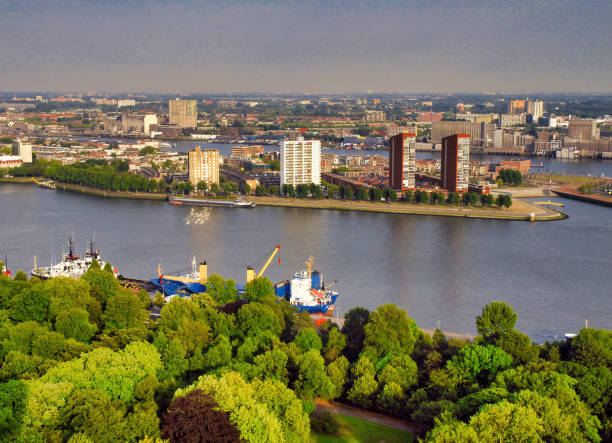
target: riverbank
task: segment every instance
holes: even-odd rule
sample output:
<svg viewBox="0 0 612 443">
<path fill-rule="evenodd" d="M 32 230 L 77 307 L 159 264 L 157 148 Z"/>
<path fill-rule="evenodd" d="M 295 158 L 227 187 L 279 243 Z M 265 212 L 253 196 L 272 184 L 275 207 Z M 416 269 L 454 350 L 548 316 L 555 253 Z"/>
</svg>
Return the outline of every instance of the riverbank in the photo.
<svg viewBox="0 0 612 443">
<path fill-rule="evenodd" d="M 318 200 L 277 197 L 250 197 L 250 199 L 260 206 L 293 207 L 298 208 L 338 210 L 423 215 L 446 216 L 472 218 L 510 220 L 530 220 L 530 215 L 535 214 L 535 221 L 547 221 L 563 219 L 566 215 L 548 208 L 538 207 L 527 202 L 514 199 L 512 207 L 506 209 L 442 205 L 380 202 L 354 201 L 327 199 Z"/>
<path fill-rule="evenodd" d="M 511 208 L 488 208 L 444 205 L 395 203 L 387 202 L 349 201 L 345 200 L 325 199 L 320 200 L 277 197 L 263 197 L 249 196 L 250 200 L 261 206 L 270 206 L 315 209 L 404 214 L 425 215 L 504 220 L 530 220 L 533 213 L 535 221 L 548 221 L 564 219 L 566 215 L 548 208 L 538 207 L 527 202 L 514 199 Z M 55 182 L 56 190 L 67 192 L 73 192 L 105 198 L 112 198 L 163 201 L 167 199 L 167 194 L 112 191 L 102 190 L 78 185 Z M 9 183 L 35 184 L 31 178 L 14 177 L 1 179 L 0 182 Z"/>
<path fill-rule="evenodd" d="M 102 190 L 78 185 L 63 183 L 54 180 L 56 190 L 67 192 L 73 192 L 100 197 L 109 198 L 149 200 L 163 201 L 167 199 L 167 194 L 147 193 L 132 192 L 112 191 Z M 0 183 L 17 184 L 25 184 L 36 185 L 35 179 L 40 181 L 46 179 L 43 177 L 4 177 L 0 179 Z"/>
<path fill-rule="evenodd" d="M 612 198 L 607 198 L 603 196 L 594 195 L 590 194 L 583 194 L 573 188 L 569 187 L 562 188 L 552 189 L 552 192 L 561 197 L 571 199 L 577 200 L 589 203 L 603 206 L 612 207 Z"/>
<path fill-rule="evenodd" d="M 163 201 L 167 199 L 167 194 L 147 193 L 132 192 L 112 191 L 102 190 L 78 185 L 61 183 L 62 182 L 54 182 L 56 186 L 56 190 L 67 192 L 73 192 L 100 197 L 109 198 L 144 200 L 148 200 Z"/>
</svg>

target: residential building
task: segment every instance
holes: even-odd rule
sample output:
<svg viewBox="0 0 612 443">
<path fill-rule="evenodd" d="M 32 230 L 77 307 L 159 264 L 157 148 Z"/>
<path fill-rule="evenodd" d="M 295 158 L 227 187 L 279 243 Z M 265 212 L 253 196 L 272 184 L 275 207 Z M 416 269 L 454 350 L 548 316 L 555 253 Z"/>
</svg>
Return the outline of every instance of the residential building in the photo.
<svg viewBox="0 0 612 443">
<path fill-rule="evenodd" d="M 231 157 L 247 157 L 256 156 L 265 152 L 263 146 L 256 145 L 256 146 L 232 146 Z"/>
<path fill-rule="evenodd" d="M 21 157 L 22 156 L 8 155 L 0 155 L 0 170 L 5 169 L 18 167 L 23 165 L 23 161 Z"/>
<path fill-rule="evenodd" d="M 430 111 L 426 112 L 419 112 L 418 114 L 417 121 L 429 123 L 430 122 L 436 122 L 441 121 L 443 117 L 443 113 L 441 112 L 433 112 Z"/>
<path fill-rule="evenodd" d="M 12 147 L 12 152 L 13 156 L 17 156 L 21 158 L 24 163 L 33 163 L 32 150 L 32 146 L 30 142 L 26 140 L 14 139 Z"/>
<path fill-rule="evenodd" d="M 519 114 L 499 114 L 499 122 L 501 127 L 508 127 L 520 124 L 526 124 L 526 113 L 521 113 Z"/>
<path fill-rule="evenodd" d="M 407 188 L 415 188 L 416 158 L 416 133 L 402 133 L 390 138 L 389 159 L 389 172 L 390 176 L 389 181 L 391 188 L 401 191 Z"/>
<path fill-rule="evenodd" d="M 510 100 L 508 103 L 508 114 L 520 114 L 525 112 L 526 110 L 526 106 L 525 100 Z"/>
<path fill-rule="evenodd" d="M 117 107 L 119 108 L 124 107 L 128 107 L 132 106 L 132 107 L 136 105 L 136 101 L 133 99 L 124 99 L 122 100 L 117 100 Z"/>
<path fill-rule="evenodd" d="M 296 140 L 283 140 L 280 144 L 281 152 L 280 167 L 281 185 L 288 184 L 294 185 L 314 183 L 319 185 L 321 181 L 321 145 L 319 140 L 306 140 L 302 137 L 297 137 Z"/>
<path fill-rule="evenodd" d="M 470 134 L 471 142 L 475 146 L 485 144 L 493 140 L 495 125 L 490 123 L 480 122 L 458 121 L 441 121 L 432 123 L 432 143 L 441 143 L 442 139 L 445 137 L 456 134 Z"/>
<path fill-rule="evenodd" d="M 335 154 L 329 153 L 322 153 L 321 156 L 321 172 L 332 172 L 332 170 L 335 166 L 337 163 L 337 157 Z"/>
<path fill-rule="evenodd" d="M 169 137 L 176 138 L 182 136 L 182 130 L 180 126 L 176 124 L 158 124 L 158 131 L 161 132 L 164 137 Z"/>
<path fill-rule="evenodd" d="M 367 110 L 365 115 L 362 120 L 364 122 L 378 122 L 385 121 L 386 119 L 385 113 L 383 111 L 375 110 Z"/>
<path fill-rule="evenodd" d="M 599 128 L 597 128 L 597 121 L 594 119 L 573 119 L 569 121 L 568 128 L 568 137 L 572 138 L 581 139 L 599 139 Z"/>
<path fill-rule="evenodd" d="M 210 184 L 219 182 L 219 151 L 210 149 L 200 150 L 202 149 L 198 146 L 188 152 L 188 170 L 189 180 L 194 186 L 203 181 Z"/>
<path fill-rule="evenodd" d="M 533 101 L 529 100 L 527 103 L 527 108 L 526 113 L 532 116 L 532 122 L 538 123 L 539 119 L 544 113 L 544 105 L 543 101 Z"/>
<path fill-rule="evenodd" d="M 177 99 L 169 101 L 169 124 L 176 124 L 182 128 L 197 128 L 197 100 L 182 100 L 177 98 Z"/>
<path fill-rule="evenodd" d="M 468 190 L 469 180 L 469 171 L 470 167 L 469 160 L 470 138 L 470 134 L 455 134 L 443 138 L 442 142 L 441 165 L 441 187 L 450 192 L 463 192 Z"/>
</svg>

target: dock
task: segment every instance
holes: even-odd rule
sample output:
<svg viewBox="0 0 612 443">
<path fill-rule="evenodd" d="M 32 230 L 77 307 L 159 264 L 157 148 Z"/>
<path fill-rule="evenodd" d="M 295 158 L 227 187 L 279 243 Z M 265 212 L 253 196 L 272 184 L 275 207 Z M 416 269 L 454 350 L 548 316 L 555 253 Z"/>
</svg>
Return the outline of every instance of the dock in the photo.
<svg viewBox="0 0 612 443">
<path fill-rule="evenodd" d="M 156 287 L 148 281 L 140 279 L 126 277 L 118 274 L 117 278 L 120 284 L 124 287 L 133 291 L 138 291 L 142 289 L 148 292 L 156 291 Z"/>
</svg>

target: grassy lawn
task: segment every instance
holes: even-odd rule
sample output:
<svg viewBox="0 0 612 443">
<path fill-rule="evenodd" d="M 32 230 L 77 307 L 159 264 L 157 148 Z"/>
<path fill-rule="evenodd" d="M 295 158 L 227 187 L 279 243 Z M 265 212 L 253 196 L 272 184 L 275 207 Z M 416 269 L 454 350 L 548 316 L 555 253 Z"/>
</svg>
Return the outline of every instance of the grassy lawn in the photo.
<svg viewBox="0 0 612 443">
<path fill-rule="evenodd" d="M 337 434 L 333 436 L 311 432 L 311 443 L 349 443 L 372 442 L 396 443 L 403 442 L 412 442 L 412 437 L 410 433 L 404 431 L 344 415 L 333 414 L 340 424 L 340 428 Z"/>
</svg>

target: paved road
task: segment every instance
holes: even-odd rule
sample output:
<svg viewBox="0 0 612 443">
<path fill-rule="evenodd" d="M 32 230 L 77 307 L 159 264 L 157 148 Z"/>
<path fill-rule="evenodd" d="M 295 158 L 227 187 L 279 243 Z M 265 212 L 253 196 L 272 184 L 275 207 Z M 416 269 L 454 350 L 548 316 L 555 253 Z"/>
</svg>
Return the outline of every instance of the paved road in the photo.
<svg viewBox="0 0 612 443">
<path fill-rule="evenodd" d="M 403 420 L 364 410 L 343 404 L 337 403 L 332 403 L 322 399 L 316 399 L 316 413 L 329 412 L 335 414 L 339 414 L 346 415 L 382 425 L 390 427 L 412 433 L 417 433 L 421 431 L 420 428 Z"/>
</svg>

